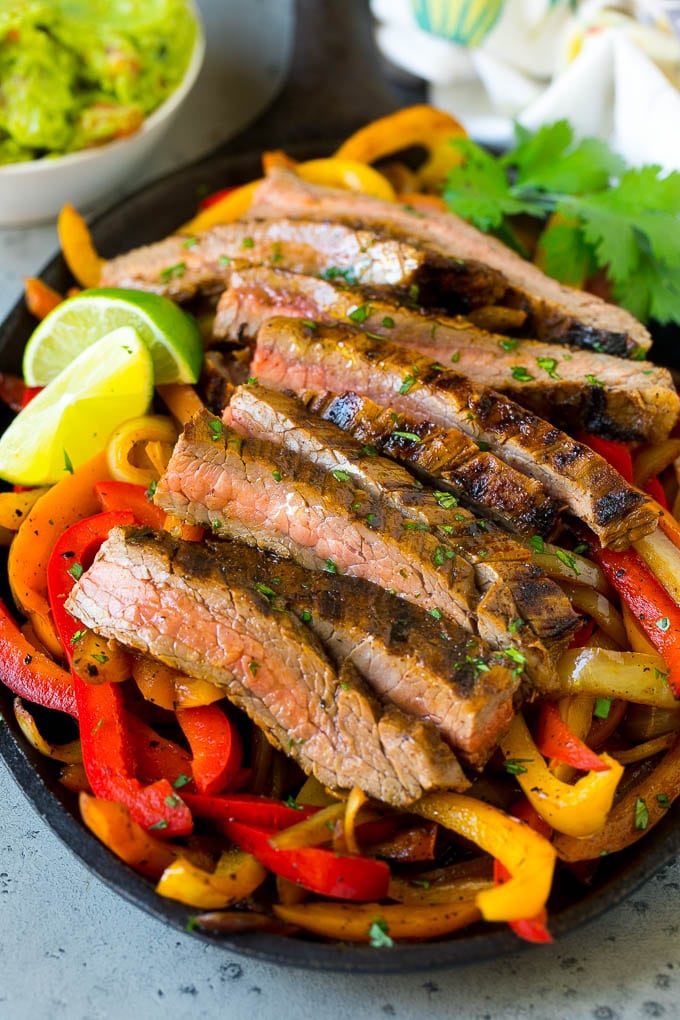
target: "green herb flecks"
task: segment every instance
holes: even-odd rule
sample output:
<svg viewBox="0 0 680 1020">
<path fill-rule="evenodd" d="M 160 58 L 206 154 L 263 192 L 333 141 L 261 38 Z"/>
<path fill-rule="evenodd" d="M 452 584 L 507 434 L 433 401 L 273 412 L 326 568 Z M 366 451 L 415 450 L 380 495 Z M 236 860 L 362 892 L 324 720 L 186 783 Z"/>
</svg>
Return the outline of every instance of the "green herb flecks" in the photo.
<svg viewBox="0 0 680 1020">
<path fill-rule="evenodd" d="M 380 917 L 376 917 L 372 922 L 368 930 L 370 945 L 374 948 L 392 948 L 394 943 L 388 932 L 388 926 L 386 921 Z"/>
<path fill-rule="evenodd" d="M 180 262 L 162 269 L 159 275 L 161 282 L 168 283 L 173 279 L 178 279 L 184 276 L 186 269 L 186 262 Z"/>
<path fill-rule="evenodd" d="M 650 818 L 648 809 L 645 800 L 642 798 L 638 797 L 635 802 L 634 813 L 634 826 L 636 830 L 643 831 L 648 827 Z"/>
</svg>

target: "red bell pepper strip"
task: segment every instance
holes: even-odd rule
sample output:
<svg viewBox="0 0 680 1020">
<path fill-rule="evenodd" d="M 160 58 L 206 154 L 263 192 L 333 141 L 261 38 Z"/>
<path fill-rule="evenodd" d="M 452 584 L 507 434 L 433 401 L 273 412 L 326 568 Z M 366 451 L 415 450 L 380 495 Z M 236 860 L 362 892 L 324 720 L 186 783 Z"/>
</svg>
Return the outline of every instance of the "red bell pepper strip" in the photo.
<svg viewBox="0 0 680 1020">
<path fill-rule="evenodd" d="M 291 807 L 280 801 L 249 794 L 232 794 L 220 797 L 203 795 L 187 794 L 185 799 L 195 817 L 211 820 L 218 823 L 221 827 L 232 821 L 242 822 L 262 829 L 279 830 L 295 824 L 316 813 L 319 808 L 301 806 L 297 808 Z"/>
<path fill-rule="evenodd" d="M 609 766 L 574 733 L 562 718 L 556 703 L 546 701 L 541 705 L 536 736 L 536 746 L 545 757 L 555 759 L 574 768 L 584 771 L 607 771 Z"/>
<path fill-rule="evenodd" d="M 650 496 L 667 511 L 670 509 L 667 497 L 662 485 L 657 475 L 649 479 L 644 487 L 644 491 Z"/>
<path fill-rule="evenodd" d="M 547 912 L 544 907 L 535 917 L 516 920 L 508 922 L 509 927 L 523 940 L 534 943 L 550 943 L 554 941 L 547 927 Z M 494 881 L 496 885 L 501 885 L 511 878 L 511 874 L 501 862 L 494 859 Z"/>
<path fill-rule="evenodd" d="M 191 776 L 191 757 L 185 749 L 173 741 L 159 735 L 155 730 L 134 714 L 127 712 L 126 717 L 126 725 L 132 739 L 137 767 L 138 778 L 147 783 L 155 782 L 161 779 L 166 779 L 177 789 L 181 788 L 183 797 L 185 787 L 192 790 L 195 788 Z"/>
<path fill-rule="evenodd" d="M 218 794 L 229 787 L 240 769 L 243 753 L 241 738 L 235 726 L 218 705 L 212 704 L 176 710 L 177 720 L 189 744 L 192 754 L 191 770 L 200 794 Z"/>
<path fill-rule="evenodd" d="M 638 553 L 631 549 L 621 552 L 600 548 L 596 542 L 590 541 L 590 555 L 604 572 L 608 580 L 631 611 L 650 642 L 663 658 L 669 673 L 668 682 L 676 697 L 680 699 L 680 608 L 648 568 Z"/>
<path fill-rule="evenodd" d="M 164 511 L 151 502 L 143 486 L 125 482 L 107 480 L 96 482 L 93 488 L 95 495 L 104 511 L 112 512 L 129 510 L 133 513 L 136 523 L 161 530 L 165 524 L 166 515 Z"/>
<path fill-rule="evenodd" d="M 76 700 L 70 675 L 53 661 L 29 643 L 4 604 L 0 600 L 0 679 L 13 693 L 43 707 L 64 712 L 77 718 Z"/>
<path fill-rule="evenodd" d="M 588 446 L 610 464 L 628 482 L 632 484 L 633 480 L 633 470 L 631 453 L 628 445 L 622 442 L 608 439 L 588 433 L 579 433 L 576 437 L 578 441 Z"/>
<path fill-rule="evenodd" d="M 234 187 L 228 187 L 207 195 L 199 203 L 198 207 L 201 211 L 215 204 L 227 195 L 237 189 Z"/>
<path fill-rule="evenodd" d="M 144 828 L 161 832 L 166 836 L 186 835 L 192 830 L 191 813 L 165 778 L 146 787 L 136 777 L 137 766 L 120 684 L 106 683 L 91 685 L 84 683 L 73 668 L 73 645 L 77 642 L 80 625 L 65 609 L 65 600 L 76 579 L 89 564 L 112 527 L 135 523 L 131 512 L 102 513 L 79 521 L 61 535 L 52 552 L 47 568 L 48 591 L 54 621 L 72 670 L 72 680 L 77 706 L 84 767 L 93 792 L 97 797 L 122 803 L 127 807 L 132 818 Z"/>
<path fill-rule="evenodd" d="M 269 870 L 308 890 L 325 896 L 356 901 L 380 900 L 387 895 L 390 875 L 389 867 L 386 863 L 369 858 L 340 855 L 328 850 L 312 847 L 278 849 L 270 844 L 270 837 L 276 834 L 270 830 L 259 829 L 237 822 L 226 822 L 225 832 L 240 849 L 253 854 L 260 863 Z"/>
</svg>

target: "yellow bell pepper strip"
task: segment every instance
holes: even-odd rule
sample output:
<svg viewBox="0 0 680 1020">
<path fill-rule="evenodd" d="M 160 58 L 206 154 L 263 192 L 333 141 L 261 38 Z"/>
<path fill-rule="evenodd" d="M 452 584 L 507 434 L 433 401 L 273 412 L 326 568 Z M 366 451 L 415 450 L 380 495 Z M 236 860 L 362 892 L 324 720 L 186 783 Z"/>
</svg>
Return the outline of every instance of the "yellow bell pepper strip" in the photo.
<svg viewBox="0 0 680 1020">
<path fill-rule="evenodd" d="M 680 795 L 680 738 L 678 738 L 651 773 L 626 793 L 611 811 L 606 824 L 602 830 L 586 839 L 578 839 L 564 835 L 556 838 L 554 845 L 559 858 L 566 861 L 592 860 L 623 849 L 637 841 L 665 816 L 673 803 Z"/>
<path fill-rule="evenodd" d="M 27 308 L 30 314 L 41 320 L 60 303 L 64 300 L 62 295 L 38 278 L 28 277 L 24 279 L 25 300 Z"/>
<path fill-rule="evenodd" d="M 358 787 L 354 787 L 351 791 L 345 803 L 345 811 L 343 819 L 343 840 L 347 851 L 353 854 L 357 855 L 361 852 L 357 841 L 356 832 L 356 822 L 357 816 L 361 808 L 369 798 Z"/>
<path fill-rule="evenodd" d="M 82 287 L 89 288 L 99 286 L 103 263 L 95 249 L 89 229 L 84 219 L 71 204 L 65 204 L 58 216 L 57 226 L 63 257 L 76 280 Z"/>
<path fill-rule="evenodd" d="M 302 179 L 317 185 L 357 192 L 391 202 L 395 201 L 396 197 L 394 189 L 387 178 L 364 161 L 336 157 L 312 160 L 297 164 L 295 171 Z"/>
<path fill-rule="evenodd" d="M 545 907 L 536 916 L 518 920 L 510 921 L 509 925 L 516 935 L 526 941 L 533 943 L 550 943 L 554 941 L 547 927 L 547 911 Z M 510 872 L 496 859 L 494 865 L 494 879 L 496 886 L 501 886 L 511 878 Z"/>
<path fill-rule="evenodd" d="M 477 893 L 476 904 L 485 920 L 494 921 L 520 920 L 536 915 L 545 907 L 551 888 L 556 852 L 546 839 L 527 825 L 491 805 L 462 794 L 432 792 L 410 806 L 410 811 L 434 821 L 468 839 L 506 866 L 512 877 L 505 885 Z"/>
<path fill-rule="evenodd" d="M 212 704 L 206 706 L 177 710 L 176 718 L 189 744 L 192 754 L 192 775 L 199 792 L 207 795 L 218 794 L 228 788 L 241 768 L 243 749 L 241 739 L 235 725 L 218 705 Z"/>
<path fill-rule="evenodd" d="M 15 697 L 13 705 L 15 717 L 24 736 L 33 748 L 45 756 L 66 764 L 76 764 L 82 762 L 82 750 L 79 739 L 60 745 L 50 744 L 42 735 L 33 716 L 23 704 L 19 697 Z"/>
<path fill-rule="evenodd" d="M 94 483 L 109 476 L 103 451 L 65 476 L 39 498 L 26 516 L 10 548 L 8 563 L 8 577 L 13 596 L 19 607 L 33 624 L 37 638 L 56 658 L 63 655 L 61 644 L 55 632 L 47 592 L 47 564 L 54 545 L 62 532 L 73 523 L 99 511 L 99 503 L 93 491 Z"/>
<path fill-rule="evenodd" d="M 158 479 L 158 472 L 150 465 L 140 466 L 137 462 L 139 452 L 143 453 L 147 442 L 161 442 L 167 451 L 166 464 L 177 440 L 178 430 L 170 416 L 148 414 L 132 418 L 122 423 L 111 435 L 107 444 L 107 462 L 110 476 L 117 481 L 135 484 L 145 489 Z"/>
<path fill-rule="evenodd" d="M 73 717 L 77 717 L 77 707 L 70 675 L 55 662 L 33 646 L 26 638 L 4 604 L 0 600 L 0 661 L 2 665 L 2 683 L 18 696 L 47 708 L 67 713 Z"/>
<path fill-rule="evenodd" d="M 172 864 L 179 852 L 172 845 L 150 835 L 139 825 L 133 821 L 127 808 L 121 803 L 99 799 L 81 791 L 79 798 L 79 809 L 84 823 L 102 843 L 118 857 L 139 872 L 153 878 L 157 878 Z"/>
<path fill-rule="evenodd" d="M 48 488 L 36 488 L 15 492 L 0 492 L 0 526 L 14 532 L 18 531 L 26 516 L 39 498 L 47 492 Z"/>
<path fill-rule="evenodd" d="M 559 780 L 551 773 L 532 738 L 523 717 L 517 714 L 508 732 L 500 739 L 499 744 L 505 758 L 505 769 L 515 777 L 524 794 L 541 817 L 559 832 L 581 837 L 590 835 L 600 830 L 605 824 L 623 768 L 606 753 L 599 756 L 607 771 L 596 772 L 590 771 L 572 786 Z M 527 911 L 524 916 L 532 916 L 538 911 Z"/>
<path fill-rule="evenodd" d="M 223 854 L 214 873 L 199 868 L 184 857 L 180 856 L 166 867 L 156 887 L 156 891 L 163 896 L 203 910 L 218 910 L 227 908 L 252 893 L 266 879 L 267 871 L 252 855 L 236 850 Z"/>
<path fill-rule="evenodd" d="M 638 652 L 622 652 L 605 648 L 589 647 L 564 652 L 558 663 L 558 674 L 560 693 L 565 694 L 589 693 L 597 698 L 618 698 L 636 703 L 671 709 L 678 707 L 678 702 L 667 683 L 667 671 L 661 655 L 651 655 Z"/>
<path fill-rule="evenodd" d="M 416 940 L 436 938 L 464 928 L 479 920 L 480 912 L 473 902 L 429 905 L 364 903 L 355 904 L 308 902 L 290 906 L 274 905 L 273 910 L 278 918 L 320 936 L 345 942 L 368 942 L 377 948 L 391 946 L 393 940 L 403 939 Z"/>
<path fill-rule="evenodd" d="M 134 745 L 127 722 L 120 684 L 107 683 L 94 685 L 85 683 L 73 668 L 74 648 L 82 632 L 82 627 L 65 609 L 65 600 L 77 578 L 90 564 L 101 544 L 113 526 L 134 521 L 132 513 L 117 512 L 100 514 L 79 521 L 64 532 L 55 544 L 48 565 L 48 592 L 55 625 L 70 665 L 77 707 L 84 766 L 94 794 L 102 799 L 117 801 L 127 806 L 133 819 L 144 828 L 163 831 L 166 836 L 185 835 L 191 831 L 192 823 L 190 812 L 165 778 L 146 787 L 137 779 Z"/>
<path fill-rule="evenodd" d="M 206 230 L 216 225 L 234 222 L 244 216 L 251 207 L 256 188 L 261 182 L 261 178 L 234 189 L 230 189 L 217 201 L 202 210 L 191 220 L 182 227 L 182 233 L 192 235 Z"/>
<path fill-rule="evenodd" d="M 466 132 L 460 123 L 448 114 L 427 105 L 414 105 L 373 121 L 350 136 L 335 153 L 336 158 L 371 163 L 405 149 L 416 146 L 424 147 L 428 152 L 428 160 L 420 169 L 420 178 L 427 187 L 440 186 L 451 167 L 460 162 L 460 158 L 449 143 L 453 137 L 466 137 Z"/>
</svg>

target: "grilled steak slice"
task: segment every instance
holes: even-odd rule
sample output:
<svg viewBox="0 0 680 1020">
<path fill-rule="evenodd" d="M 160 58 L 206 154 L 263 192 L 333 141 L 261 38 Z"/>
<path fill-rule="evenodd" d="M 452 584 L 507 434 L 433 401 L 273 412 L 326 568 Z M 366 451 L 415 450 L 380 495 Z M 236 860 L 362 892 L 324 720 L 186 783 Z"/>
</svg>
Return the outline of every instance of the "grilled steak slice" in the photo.
<svg viewBox="0 0 680 1020">
<path fill-rule="evenodd" d="M 369 398 L 354 392 L 339 394 L 309 393 L 305 396 L 309 406 L 316 414 L 352 434 L 356 440 L 409 467 L 416 475 L 436 489 L 443 489 L 474 510 L 521 535 L 548 537 L 555 527 L 561 505 L 547 495 L 541 483 L 522 474 L 490 453 L 481 451 L 472 439 L 456 429 L 445 429 L 380 406 Z"/>
<path fill-rule="evenodd" d="M 566 429 L 582 429 L 621 440 L 658 442 L 667 437 L 678 417 L 680 401 L 669 372 L 648 362 L 631 361 L 573 347 L 512 338 L 486 332 L 464 319 L 427 316 L 412 308 L 336 285 L 332 282 L 263 266 L 234 272 L 218 306 L 215 324 L 216 336 L 254 340 L 261 325 L 275 314 L 324 321 L 358 321 L 363 329 L 424 354 L 483 384 L 506 394 L 522 406 Z"/>
<path fill-rule="evenodd" d="M 293 611 L 323 643 L 337 669 L 349 660 L 383 702 L 392 703 L 410 715 L 434 724 L 446 740 L 470 765 L 484 764 L 498 737 L 510 724 L 518 680 L 498 658 L 488 671 L 478 669 L 467 645 L 470 636 L 445 619 L 436 620 L 424 610 L 360 579 L 304 569 L 295 563 L 242 544 L 222 541 L 210 543 L 211 554 L 227 585 L 250 586 L 266 598 L 274 609 Z"/>
<path fill-rule="evenodd" d="M 400 711 L 393 705 L 383 706 L 349 663 L 340 678 L 309 629 L 292 614 L 276 612 L 251 584 L 227 578 L 219 560 L 198 544 L 182 543 L 163 533 L 114 529 L 91 568 L 83 575 L 69 598 L 69 610 L 91 629 L 142 651 L 194 677 L 207 679 L 224 687 L 226 696 L 262 728 L 269 741 L 296 759 L 302 768 L 328 786 L 346 788 L 358 785 L 368 794 L 398 806 L 406 806 L 429 788 L 464 788 L 467 783 L 456 760 L 434 727 Z"/>
<path fill-rule="evenodd" d="M 604 544 L 619 550 L 656 527 L 657 517 L 644 495 L 623 480 L 600 456 L 498 393 L 474 383 L 458 373 L 443 369 L 430 359 L 382 340 L 376 340 L 344 326 L 310 326 L 301 320 L 271 319 L 260 330 L 251 372 L 265 382 L 278 388 L 340 391 L 352 389 L 412 417 L 442 426 L 459 428 L 477 440 L 488 444 L 491 451 L 513 466 L 539 479 L 553 496 L 564 501 L 571 511 L 592 529 Z"/>
<path fill-rule="evenodd" d="M 482 233 L 453 213 L 433 213 L 425 216 L 397 203 L 389 203 L 367 196 L 309 184 L 285 168 L 274 167 L 258 188 L 249 216 L 275 218 L 279 216 L 341 222 L 383 231 L 414 244 L 425 245 L 460 260 L 473 260 L 488 265 L 505 278 L 508 286 L 501 303 L 524 309 L 528 314 L 527 326 L 534 337 L 589 348 L 620 356 L 629 356 L 641 348 L 646 351 L 652 343 L 648 331 L 629 312 L 605 302 L 591 294 L 567 287 L 548 277 L 536 266 L 526 261 L 496 239 Z"/>
<path fill-rule="evenodd" d="M 347 481 L 306 462 L 297 454 L 262 441 L 246 440 L 205 412 L 187 424 L 155 493 L 156 504 L 185 521 L 211 528 L 217 535 L 234 538 L 292 558 L 311 569 L 323 569 L 368 579 L 431 611 L 447 614 L 466 630 L 474 627 L 476 592 L 472 567 L 461 557 L 445 548 L 434 534 L 404 528 L 403 517 L 382 507 L 379 501 Z"/>
<path fill-rule="evenodd" d="M 405 295 L 417 293 L 424 303 L 457 311 L 488 305 L 501 296 L 504 290 L 504 282 L 492 269 L 470 260 L 466 262 L 371 230 L 355 229 L 345 224 L 283 219 L 237 222 L 215 227 L 192 238 L 174 236 L 154 245 L 143 247 L 106 263 L 102 272 L 103 285 L 138 288 L 165 294 L 179 301 L 188 299 L 198 292 L 224 289 L 232 270 L 246 264 L 274 264 L 291 271 L 316 276 L 339 277 L 347 283 L 379 288 L 393 287 Z"/>
<path fill-rule="evenodd" d="M 473 566 L 478 591 L 482 593 L 477 610 L 480 633 L 495 648 L 514 646 L 527 658 L 527 672 L 540 688 L 550 688 L 554 675 L 554 659 L 577 625 L 578 619 L 560 588 L 527 560 L 527 549 L 485 522 L 449 503 L 456 501 L 418 486 L 406 470 L 381 457 L 367 457 L 361 444 L 334 424 L 309 413 L 297 398 L 252 383 L 236 389 L 223 419 L 246 437 L 275 441 L 324 469 L 350 478 L 353 483 L 405 518 L 408 525 L 430 531 Z M 526 622 L 512 639 L 510 630 L 517 618 Z"/>
</svg>

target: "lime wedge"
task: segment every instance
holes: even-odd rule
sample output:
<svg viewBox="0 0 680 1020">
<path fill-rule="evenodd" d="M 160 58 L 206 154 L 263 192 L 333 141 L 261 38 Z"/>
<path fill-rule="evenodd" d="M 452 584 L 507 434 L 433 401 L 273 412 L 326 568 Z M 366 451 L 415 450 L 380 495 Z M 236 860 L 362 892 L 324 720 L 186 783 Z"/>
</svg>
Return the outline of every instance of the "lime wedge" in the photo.
<svg viewBox="0 0 680 1020">
<path fill-rule="evenodd" d="M 70 471 L 105 448 L 111 432 L 126 420 L 144 414 L 152 399 L 154 381 L 152 360 L 148 349 L 131 327 L 121 327 L 87 348 L 20 412 L 0 438 L 0 477 L 13 484 L 36 486 L 54 483 Z"/>
<path fill-rule="evenodd" d="M 170 300 L 159 295 L 130 289 L 99 288 L 86 291 L 59 304 L 37 327 L 30 338 L 24 352 L 23 373 L 27 386 L 43 386 L 51 381 L 84 350 L 107 334 L 121 326 L 133 327 L 149 349 L 152 357 L 156 384 L 196 382 L 201 368 L 203 349 L 201 334 L 195 321 Z"/>
</svg>

